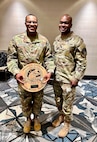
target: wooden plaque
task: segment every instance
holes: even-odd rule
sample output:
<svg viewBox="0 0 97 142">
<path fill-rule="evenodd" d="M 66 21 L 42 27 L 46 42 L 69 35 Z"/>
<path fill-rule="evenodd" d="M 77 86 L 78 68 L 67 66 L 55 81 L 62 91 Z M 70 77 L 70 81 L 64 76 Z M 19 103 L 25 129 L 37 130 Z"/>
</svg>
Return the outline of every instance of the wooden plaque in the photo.
<svg viewBox="0 0 97 142">
<path fill-rule="evenodd" d="M 47 83 L 44 79 L 44 77 L 47 73 L 44 67 L 37 63 L 31 63 L 27 65 L 22 68 L 20 72 L 23 76 L 24 84 L 21 84 L 22 88 L 27 91 L 30 92 L 37 92 L 43 89 Z"/>
</svg>

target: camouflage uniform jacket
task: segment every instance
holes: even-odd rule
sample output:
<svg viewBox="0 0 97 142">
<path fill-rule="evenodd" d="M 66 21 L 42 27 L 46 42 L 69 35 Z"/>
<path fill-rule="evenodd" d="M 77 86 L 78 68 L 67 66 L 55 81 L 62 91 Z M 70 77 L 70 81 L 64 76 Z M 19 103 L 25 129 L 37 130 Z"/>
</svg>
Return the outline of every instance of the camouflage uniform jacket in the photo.
<svg viewBox="0 0 97 142">
<path fill-rule="evenodd" d="M 73 79 L 77 79 L 79 80 L 83 77 L 86 67 L 86 57 L 87 53 L 85 44 L 84 43 L 83 39 L 76 35 L 72 32 L 71 32 L 67 35 L 62 37 L 61 35 L 57 36 L 53 44 L 53 54 L 56 67 L 56 71 L 55 72 L 56 76 L 56 80 L 62 82 L 67 83 L 71 83 L 69 82 Z"/>
<path fill-rule="evenodd" d="M 20 34 L 13 37 L 9 44 L 8 50 L 8 54 L 7 63 L 8 69 L 13 75 L 17 75 L 15 74 L 19 73 L 20 69 L 21 69 L 26 65 L 30 63 L 38 63 L 44 66 L 48 72 L 53 72 L 54 68 L 54 64 L 53 59 L 51 55 L 51 47 L 49 42 L 45 37 L 38 33 L 37 34 L 36 38 L 32 39 L 32 40 L 28 37 L 26 32 L 21 34 Z"/>
</svg>

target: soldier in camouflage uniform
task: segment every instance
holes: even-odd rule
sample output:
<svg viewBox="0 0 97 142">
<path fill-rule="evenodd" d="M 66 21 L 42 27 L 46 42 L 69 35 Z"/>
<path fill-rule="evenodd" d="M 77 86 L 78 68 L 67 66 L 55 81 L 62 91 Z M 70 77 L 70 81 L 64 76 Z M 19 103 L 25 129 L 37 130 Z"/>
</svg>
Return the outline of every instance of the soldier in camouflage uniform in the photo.
<svg viewBox="0 0 97 142">
<path fill-rule="evenodd" d="M 63 121 L 64 123 L 64 125 L 62 129 L 58 132 L 59 137 L 64 137 L 68 134 L 70 126 L 70 123 L 72 119 L 72 111 L 73 103 L 75 96 L 75 90 L 79 80 L 82 79 L 83 76 L 86 68 L 86 57 L 87 53 L 86 51 L 86 47 L 82 38 L 77 35 L 75 35 L 73 31 L 70 30 L 72 26 L 72 18 L 70 15 L 66 14 L 62 16 L 61 20 L 60 18 L 59 29 L 61 33 L 59 36 L 57 36 L 53 44 L 54 45 L 53 52 L 55 64 L 56 66 L 55 71 L 54 88 L 56 104 L 59 111 L 60 112 L 58 118 L 53 121 L 52 124 L 55 127 L 59 126 Z"/>
<path fill-rule="evenodd" d="M 43 97 L 43 88 L 41 91 L 33 93 L 29 92 L 28 92 L 21 87 L 20 83 L 23 83 L 23 77 L 21 73 L 20 75 L 20 70 L 26 65 L 30 63 L 38 63 L 44 66 L 48 72 L 44 78 L 45 78 L 47 82 L 49 80 L 54 69 L 53 70 L 54 66 L 53 61 L 51 54 L 51 47 L 49 41 L 43 36 L 37 32 L 38 22 L 37 16 L 30 14 L 26 16 L 25 21 L 26 28 L 26 32 L 20 34 L 13 37 L 9 44 L 8 51 L 8 56 L 7 63 L 8 69 L 15 77 L 18 83 L 19 93 L 22 106 L 23 114 L 23 115 L 27 117 L 27 121 L 25 122 L 23 130 L 25 133 L 29 133 L 31 129 L 31 120 L 30 116 L 32 112 L 34 115 L 34 129 L 35 131 L 39 131 L 41 129 L 41 125 L 38 118 L 41 110 Z"/>
</svg>

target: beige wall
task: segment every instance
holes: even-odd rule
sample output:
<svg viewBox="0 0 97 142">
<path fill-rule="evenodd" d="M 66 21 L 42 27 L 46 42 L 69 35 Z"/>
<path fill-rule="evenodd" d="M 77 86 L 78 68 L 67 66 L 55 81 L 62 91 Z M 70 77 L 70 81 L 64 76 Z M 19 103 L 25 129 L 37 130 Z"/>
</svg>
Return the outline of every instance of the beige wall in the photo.
<svg viewBox="0 0 97 142">
<path fill-rule="evenodd" d="M 97 75 L 97 26 L 97 0 L 0 0 L 0 50 L 7 50 L 9 41 L 14 35 L 22 32 L 25 31 L 25 27 L 24 20 L 26 15 L 30 13 L 34 14 L 38 17 L 39 21 L 39 25 L 38 30 L 39 32 L 47 37 L 52 45 L 54 38 L 59 34 L 58 25 L 59 20 L 61 16 L 65 13 L 69 13 L 73 18 L 73 25 L 72 30 L 74 30 L 76 34 L 80 35 L 84 40 L 87 46 L 87 50 L 88 54 L 87 59 L 87 66 L 86 75 Z"/>
</svg>

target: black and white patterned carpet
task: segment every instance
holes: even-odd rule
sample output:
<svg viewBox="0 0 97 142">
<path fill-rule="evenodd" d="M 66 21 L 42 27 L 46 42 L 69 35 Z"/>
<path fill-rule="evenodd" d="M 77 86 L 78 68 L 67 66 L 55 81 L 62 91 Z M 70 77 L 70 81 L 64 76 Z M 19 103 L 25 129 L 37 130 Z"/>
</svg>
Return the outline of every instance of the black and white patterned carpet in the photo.
<svg viewBox="0 0 97 142">
<path fill-rule="evenodd" d="M 52 121 L 56 116 L 58 114 L 57 109 L 55 104 L 53 88 L 51 84 L 49 84 L 45 87 L 44 91 L 45 95 L 44 96 L 42 108 L 40 116 L 40 121 L 42 125 L 42 130 L 38 132 L 33 131 L 33 127 L 29 134 L 24 134 L 22 130 L 25 119 L 22 114 L 21 106 L 18 94 L 17 85 L 17 84 L 16 80 L 12 77 L 6 81 L 0 81 L 0 142 L 97 142 L 97 80 L 81 80 L 76 88 L 76 97 L 74 102 L 73 111 L 73 120 L 71 124 L 70 130 L 67 136 L 63 138 L 59 138 L 57 135 L 63 124 L 56 128 L 53 128 L 51 124 Z"/>
</svg>

